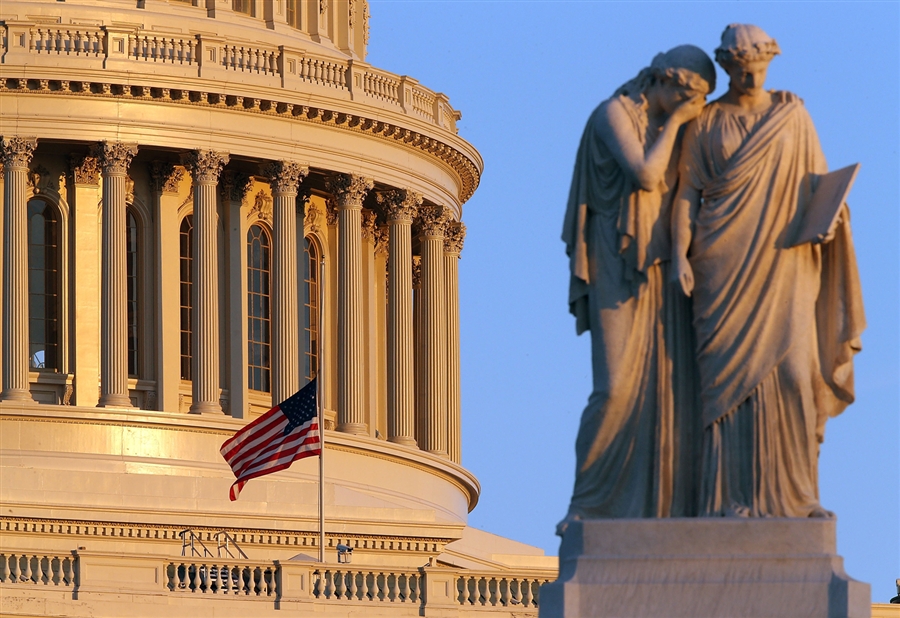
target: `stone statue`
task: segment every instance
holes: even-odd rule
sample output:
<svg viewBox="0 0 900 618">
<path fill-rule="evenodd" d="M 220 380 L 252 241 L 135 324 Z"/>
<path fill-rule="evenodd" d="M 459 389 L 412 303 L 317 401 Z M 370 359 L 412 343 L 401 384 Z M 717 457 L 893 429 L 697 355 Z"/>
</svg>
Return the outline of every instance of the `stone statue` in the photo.
<svg viewBox="0 0 900 618">
<path fill-rule="evenodd" d="M 860 349 L 859 337 L 865 325 L 859 281 L 846 206 L 835 230 L 820 244 L 791 245 L 816 186 L 816 175 L 828 172 L 815 129 L 802 101 L 791 93 L 764 91 L 763 85 L 770 60 L 780 52 L 778 44 L 757 26 L 731 25 L 725 31 L 715 58 L 731 78 L 728 92 L 710 105 L 690 124 L 683 140 L 677 196 L 673 209 L 673 271 L 685 294 L 692 296 L 702 412 L 702 477 L 699 508 L 702 515 L 801 517 L 832 517 L 819 503 L 817 476 L 818 451 L 827 418 L 841 412 L 854 398 L 852 358 Z"/>
<path fill-rule="evenodd" d="M 589 119 L 580 144 L 564 222 L 563 237 L 571 265 L 570 308 L 576 318 L 576 332 L 592 332 L 593 390 L 583 414 L 576 443 L 576 480 L 569 511 L 557 530 L 561 534 L 573 518 L 656 517 L 694 514 L 696 502 L 695 436 L 699 436 L 689 300 L 669 280 L 671 202 L 677 178 L 677 162 L 672 159 L 685 124 L 697 116 L 715 85 L 715 68 L 709 57 L 697 47 L 685 45 L 656 56 L 651 64 L 597 107 Z"/>
</svg>

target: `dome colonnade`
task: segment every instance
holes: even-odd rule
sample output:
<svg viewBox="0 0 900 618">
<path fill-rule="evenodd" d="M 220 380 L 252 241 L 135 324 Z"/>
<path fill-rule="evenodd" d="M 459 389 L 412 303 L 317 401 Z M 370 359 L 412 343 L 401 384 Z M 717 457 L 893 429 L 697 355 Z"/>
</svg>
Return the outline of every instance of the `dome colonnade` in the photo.
<svg viewBox="0 0 900 618">
<path fill-rule="evenodd" d="M 58 364 L 55 389 L 42 386 L 45 400 L 86 405 L 156 409 L 219 413 L 224 402 L 232 417 L 243 418 L 252 408 L 236 346 L 222 331 L 233 332 L 247 317 L 218 311 L 229 303 L 223 292 L 234 265 L 220 265 L 222 255 L 235 262 L 240 252 L 226 240 L 220 227 L 231 209 L 261 210 L 246 202 L 252 183 L 268 178 L 262 210 L 271 212 L 271 396 L 276 402 L 295 392 L 304 378 L 298 364 L 307 329 L 299 312 L 303 283 L 317 277 L 297 254 L 299 237 L 318 244 L 332 261 L 324 285 L 337 302 L 326 301 L 326 324 L 335 319 L 335 371 L 329 372 L 326 402 L 340 431 L 381 436 L 459 460 L 458 306 L 454 262 L 462 243 L 461 204 L 474 189 L 481 163 L 475 151 L 455 135 L 456 114 L 443 96 L 424 89 L 413 80 L 378 71 L 356 59 L 360 54 L 313 32 L 291 31 L 314 50 L 244 44 L 241 55 L 229 56 L 247 25 L 234 20 L 239 11 L 208 11 L 220 27 L 216 44 L 207 34 L 160 35 L 160 24 L 83 25 L 86 7 L 64 6 L 51 16 L 4 22 L 7 33 L 0 87 L 6 110 L 3 131 L 5 249 L 3 401 L 31 401 L 30 382 L 54 383 L 53 377 L 36 374 L 28 342 L 27 203 L 43 189 L 33 183 L 47 141 L 47 156 L 70 160 L 66 179 L 41 177 L 45 200 L 57 190 L 71 215 L 63 218 L 71 257 L 60 283 L 75 285 L 89 252 L 72 229 L 90 200 L 99 194 L 101 224 L 99 393 L 94 395 L 92 364 L 75 333 L 57 333 L 63 353 Z M 155 313 L 152 326 L 143 329 L 159 341 L 152 368 L 144 365 L 139 388 L 129 388 L 125 212 L 135 197 L 144 203 L 155 246 L 141 249 L 154 255 L 156 290 L 142 290 L 142 317 Z M 192 217 L 191 343 L 172 344 L 175 294 L 166 294 L 166 250 L 175 230 L 165 230 L 167 206 L 188 182 L 192 205 L 177 208 Z M 365 316 L 363 265 L 386 254 L 388 303 Z M 186 345 L 192 349 L 189 393 L 173 368 Z M 142 110 L 109 126 L 95 121 L 125 108 Z M 138 180 L 127 175 L 137 159 L 153 169 Z M 320 239 L 311 231 L 323 209 L 328 226 Z M 365 362 L 372 352 L 384 369 L 374 378 Z M 143 63 L 153 63 L 145 85 L 135 84 Z M 391 163 L 412 154 L 421 159 L 407 169 Z M 421 259 L 421 279 L 413 299 L 413 268 Z M 76 322 L 61 306 L 60 328 Z M 413 305 L 423 334 L 414 341 Z M 339 130 L 344 144 L 323 148 Z M 375 339 L 388 336 L 380 360 Z M 363 324 L 377 319 L 383 313 L 384 329 Z M 198 9 L 173 2 L 168 10 Z M 372 341 L 365 340 L 366 329 L 378 331 Z M 145 10 L 147 21 L 166 21 Z M 305 104 L 293 103 L 303 89 Z M 187 142 L 211 148 L 186 149 Z M 235 189 L 238 175 L 248 184 Z M 342 27 L 331 17 L 333 33 Z M 89 189 L 99 176 L 103 186 Z"/>
</svg>

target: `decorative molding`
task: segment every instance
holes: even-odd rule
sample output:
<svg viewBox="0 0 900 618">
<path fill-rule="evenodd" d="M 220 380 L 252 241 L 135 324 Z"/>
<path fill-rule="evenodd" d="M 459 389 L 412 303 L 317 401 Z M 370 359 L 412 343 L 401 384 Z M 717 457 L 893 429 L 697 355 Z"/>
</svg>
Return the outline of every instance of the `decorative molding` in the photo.
<svg viewBox="0 0 900 618">
<path fill-rule="evenodd" d="M 413 255 L 412 258 L 412 287 L 415 289 L 419 289 L 421 284 L 421 256 Z"/>
<path fill-rule="evenodd" d="M 16 168 L 23 169 L 27 169 L 37 145 L 37 137 L 0 136 L 0 156 L 5 167 L 12 169 Z"/>
<path fill-rule="evenodd" d="M 462 253 L 466 231 L 466 225 L 460 221 L 449 220 L 445 226 L 444 239 L 444 249 L 445 253 L 458 256 Z"/>
<path fill-rule="evenodd" d="M 136 143 L 128 143 L 109 141 L 104 140 L 95 145 L 93 149 L 93 153 L 98 159 L 103 175 L 124 175 L 128 168 L 133 157 L 137 154 L 138 146 Z"/>
<path fill-rule="evenodd" d="M 444 230 L 448 214 L 447 209 L 442 206 L 436 205 L 431 206 L 421 206 L 418 210 L 418 215 L 417 220 L 421 235 L 425 237 L 442 238 L 444 234 Z"/>
<path fill-rule="evenodd" d="M 125 198 L 126 204 L 131 205 L 134 201 L 134 191 L 135 183 L 131 176 L 126 176 L 125 181 Z"/>
<path fill-rule="evenodd" d="M 222 174 L 221 183 L 221 194 L 223 199 L 235 202 L 243 203 L 253 184 L 253 179 L 245 173 L 233 170 L 227 170 Z"/>
<path fill-rule="evenodd" d="M 309 122 L 366 134 L 386 140 L 399 142 L 404 146 L 433 156 L 448 165 L 460 178 L 460 201 L 465 202 L 472 196 L 480 181 L 480 173 L 475 163 L 465 154 L 453 146 L 436 138 L 374 118 L 273 99 L 262 99 L 259 109 L 245 108 L 242 97 L 217 93 L 217 97 L 226 101 L 225 105 L 209 102 L 210 93 L 173 88 L 160 88 L 152 87 L 150 98 L 139 100 L 144 104 L 156 103 L 214 107 L 238 112 L 263 114 L 277 116 L 301 122 Z M 102 98 L 119 98 L 134 100 L 129 89 L 116 84 L 115 92 L 111 91 L 110 84 L 94 82 L 73 82 L 50 79 L 48 89 L 38 89 L 19 86 L 31 81 L 23 79 L 0 80 L 0 92 L 5 91 L 21 94 L 32 94 Z M 440 130 L 449 130 L 438 125 Z"/>
<path fill-rule="evenodd" d="M 364 41 L 364 45 L 368 46 L 370 38 L 370 10 L 367 2 L 363 2 L 363 17 Z"/>
<path fill-rule="evenodd" d="M 377 195 L 377 201 L 382 207 L 386 217 L 391 222 L 396 221 L 400 222 L 411 223 L 423 201 L 422 195 L 416 192 L 405 189 L 396 189 L 388 191 L 380 192 Z"/>
<path fill-rule="evenodd" d="M 374 233 L 375 247 L 375 254 L 383 256 L 387 259 L 389 248 L 389 226 L 384 225 L 377 227 Z"/>
<path fill-rule="evenodd" d="M 304 235 L 311 234 L 317 234 L 321 232 L 321 221 L 323 217 L 321 211 L 313 201 L 308 198 L 303 207 L 304 211 L 303 225 L 304 229 Z"/>
<path fill-rule="evenodd" d="M 329 4 L 328 0 L 319 0 L 319 10 L 320 14 L 324 14 L 327 11 Z"/>
<path fill-rule="evenodd" d="M 367 209 L 362 209 L 362 217 L 361 224 L 362 238 L 375 244 L 378 225 L 377 224 L 377 215 L 374 211 Z"/>
<path fill-rule="evenodd" d="M 356 0 L 348 0 L 348 26 L 353 29 L 356 7 Z"/>
<path fill-rule="evenodd" d="M 250 209 L 250 214 L 256 214 L 258 218 L 264 221 L 271 226 L 273 218 L 273 198 L 261 188 L 254 198 L 253 204 Z"/>
<path fill-rule="evenodd" d="M 301 181 L 309 174 L 309 167 L 292 161 L 274 161 L 265 165 L 263 169 L 263 173 L 269 180 L 273 194 L 297 194 Z"/>
<path fill-rule="evenodd" d="M 61 405 L 67 406 L 71 405 L 72 398 L 74 394 L 74 388 L 72 384 L 66 384 L 62 399 Z"/>
<path fill-rule="evenodd" d="M 241 546 L 273 546 L 277 547 L 296 546 L 314 546 L 318 538 L 318 531 L 299 532 L 273 529 L 217 527 L 118 522 L 0 516 L 0 532 L 7 534 L 11 533 L 83 537 L 123 538 L 156 542 L 168 540 L 181 543 L 180 532 L 190 528 L 203 542 L 216 543 L 216 533 L 225 531 Z M 445 544 L 452 542 L 455 538 L 423 537 L 343 533 L 339 534 L 327 533 L 328 546 L 343 542 L 357 549 L 381 550 L 433 554 L 442 552 Z"/>
<path fill-rule="evenodd" d="M 224 167 L 229 161 L 230 158 L 228 153 L 208 150 L 196 150 L 189 153 L 185 156 L 185 165 L 189 170 L 193 178 L 194 182 L 209 184 L 216 184 Z"/>
<path fill-rule="evenodd" d="M 35 193 L 40 193 L 42 188 L 46 188 L 47 184 L 49 183 L 50 171 L 41 164 L 38 164 L 34 167 L 29 169 L 27 175 L 27 186 L 35 191 Z"/>
<path fill-rule="evenodd" d="M 168 162 L 158 161 L 153 161 L 149 165 L 151 180 L 154 190 L 162 193 L 177 194 L 180 183 L 184 177 L 185 173 L 185 168 Z"/>
<path fill-rule="evenodd" d="M 75 185 L 82 185 L 95 186 L 99 184 L 100 172 L 100 166 L 99 161 L 96 156 L 73 154 L 70 157 L 70 169 Z"/>
<path fill-rule="evenodd" d="M 357 209 L 362 208 L 362 203 L 367 192 L 373 188 L 374 184 L 373 179 L 353 174 L 335 173 L 326 178 L 326 187 L 334 199 L 336 210 L 347 209 Z"/>
</svg>

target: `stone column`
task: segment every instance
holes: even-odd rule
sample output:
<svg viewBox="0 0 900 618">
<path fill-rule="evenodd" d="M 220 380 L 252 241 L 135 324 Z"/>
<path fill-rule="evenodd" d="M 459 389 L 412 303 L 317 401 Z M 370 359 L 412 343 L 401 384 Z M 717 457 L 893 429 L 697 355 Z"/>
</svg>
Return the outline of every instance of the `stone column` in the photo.
<svg viewBox="0 0 900 618">
<path fill-rule="evenodd" d="M 101 271 L 101 367 L 100 397 L 98 407 L 131 407 L 128 391 L 127 339 L 126 204 L 126 175 L 131 159 L 137 152 L 137 144 L 104 141 L 97 144 L 96 151 L 102 172 Z"/>
<path fill-rule="evenodd" d="M 180 362 L 180 242 L 178 209 L 182 202 L 178 192 L 185 173 L 184 168 L 165 161 L 155 161 L 150 164 L 150 175 L 155 197 L 154 208 L 154 232 L 156 247 L 155 311 L 156 319 L 157 355 L 156 360 L 157 404 L 159 411 L 178 412 L 181 385 Z"/>
<path fill-rule="evenodd" d="M 229 407 L 232 418 L 246 418 L 248 408 L 248 356 L 247 279 L 247 216 L 249 208 L 243 204 L 253 181 L 245 174 L 229 170 L 224 172 L 220 186 L 224 212 L 228 258 L 225 284 L 228 309 L 227 314 L 228 349 L 227 380 L 229 395 Z"/>
<path fill-rule="evenodd" d="M 444 261 L 447 343 L 447 397 L 448 419 L 448 448 L 450 459 L 457 464 L 461 463 L 461 400 L 459 310 L 459 290 L 458 263 L 463 246 L 466 229 L 462 222 L 448 221 L 445 229 L 444 246 Z"/>
<path fill-rule="evenodd" d="M 395 190 L 378 195 L 389 224 L 388 257 L 388 267 L 387 374 L 388 382 L 387 405 L 388 440 L 396 443 L 415 446 L 415 406 L 414 373 L 412 268 L 411 224 L 422 201 L 421 195 L 407 190 Z"/>
<path fill-rule="evenodd" d="M 100 252 L 102 243 L 98 242 L 99 215 L 97 205 L 99 200 L 100 164 L 96 157 L 73 154 L 70 158 L 70 163 L 73 187 L 69 195 L 73 242 L 73 252 L 77 257 L 76 267 L 71 274 L 75 300 L 72 307 L 73 314 L 74 372 L 74 405 L 96 407 L 99 401 L 99 384 L 101 344 L 100 326 L 101 268 Z"/>
<path fill-rule="evenodd" d="M 2 314 L 2 391 L 0 401 L 33 402 L 28 383 L 29 363 L 29 291 L 28 256 L 28 220 L 27 210 L 28 196 L 27 179 L 28 167 L 37 144 L 37 137 L 11 137 L 1 136 L 0 141 L 0 152 L 4 169 L 3 263 Z"/>
<path fill-rule="evenodd" d="M 419 349 L 423 358 L 423 378 L 421 386 L 423 390 L 424 424 L 422 435 L 425 442 L 419 445 L 423 450 L 446 457 L 448 453 L 446 322 L 444 264 L 444 228 L 446 220 L 445 209 L 440 206 L 424 206 L 419 208 L 419 219 L 421 232 L 422 274 L 422 329 Z"/>
<path fill-rule="evenodd" d="M 328 179 L 328 189 L 332 194 L 338 217 L 338 354 L 338 421 L 337 430 L 349 433 L 363 435 L 367 433 L 364 417 L 362 383 L 362 315 L 361 214 L 363 198 L 375 183 L 370 179 L 348 174 L 336 174 Z"/>
<path fill-rule="evenodd" d="M 194 217 L 194 308 L 193 331 L 194 347 L 191 413 L 222 413 L 219 397 L 219 321 L 217 222 L 217 184 L 220 173 L 229 160 L 228 153 L 203 150 L 190 152 L 187 158 L 187 165 L 193 177 Z"/>
<path fill-rule="evenodd" d="M 296 201 L 300 182 L 308 174 L 309 168 L 290 161 L 277 161 L 268 165 L 263 173 L 270 178 L 273 197 L 273 246 L 272 277 L 273 281 L 271 315 L 272 319 L 272 353 L 271 360 L 273 405 L 279 403 L 290 397 L 299 389 L 300 373 L 298 278 Z"/>
</svg>

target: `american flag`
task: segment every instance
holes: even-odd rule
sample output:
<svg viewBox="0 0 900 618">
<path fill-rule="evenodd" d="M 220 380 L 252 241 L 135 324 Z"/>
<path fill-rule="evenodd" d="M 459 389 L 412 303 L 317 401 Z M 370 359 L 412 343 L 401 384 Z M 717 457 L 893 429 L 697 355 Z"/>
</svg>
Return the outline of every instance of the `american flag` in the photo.
<svg viewBox="0 0 900 618">
<path fill-rule="evenodd" d="M 317 379 L 313 379 L 298 392 L 244 427 L 222 445 L 220 452 L 232 469 L 236 478 L 230 490 L 230 500 L 235 501 L 248 480 L 288 468 L 297 459 L 322 454 L 317 413 Z"/>
</svg>

